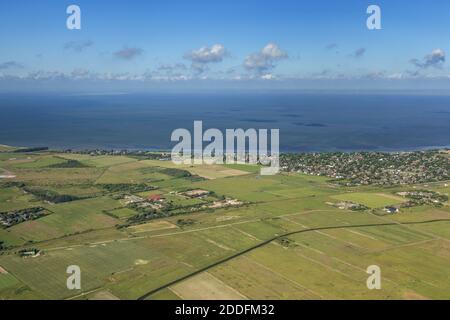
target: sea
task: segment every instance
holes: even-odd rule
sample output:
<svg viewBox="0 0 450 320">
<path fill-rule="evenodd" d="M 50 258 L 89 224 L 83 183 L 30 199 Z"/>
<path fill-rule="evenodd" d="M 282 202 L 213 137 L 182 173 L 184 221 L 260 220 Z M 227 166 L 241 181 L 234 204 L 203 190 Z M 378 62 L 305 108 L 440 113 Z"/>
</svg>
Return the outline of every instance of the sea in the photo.
<svg viewBox="0 0 450 320">
<path fill-rule="evenodd" d="M 404 151 L 430 149 L 450 146 L 450 96 L 445 95 L 406 93 L 368 93 L 288 92 L 210 93 L 146 93 L 118 94 L 100 93 L 92 94 L 54 93 L 28 94 L 6 93 L 0 94 L 0 144 L 29 147 L 48 147 L 52 149 L 165 150 L 169 150 L 177 143 L 170 140 L 174 129 L 183 128 L 193 131 L 193 121 L 202 120 L 204 130 L 211 128 L 224 129 L 280 129 L 280 149 L 285 152 L 382 151 Z"/>
</svg>

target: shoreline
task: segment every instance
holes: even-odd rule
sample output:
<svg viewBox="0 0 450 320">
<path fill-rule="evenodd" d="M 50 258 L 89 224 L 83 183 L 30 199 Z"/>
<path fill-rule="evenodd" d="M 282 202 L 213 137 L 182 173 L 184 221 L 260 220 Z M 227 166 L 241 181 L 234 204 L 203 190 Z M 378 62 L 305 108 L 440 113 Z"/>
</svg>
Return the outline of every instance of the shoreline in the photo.
<svg viewBox="0 0 450 320">
<path fill-rule="evenodd" d="M 1 146 L 15 148 L 15 150 L 10 150 L 0 151 L 0 153 L 13 153 L 26 148 L 48 148 L 47 152 L 59 152 L 64 153 L 70 150 L 72 153 L 79 153 L 99 151 L 106 152 L 125 152 L 129 153 L 152 152 L 170 153 L 172 149 L 156 148 L 131 148 L 111 147 L 113 146 L 105 147 L 100 146 L 92 147 L 72 147 L 68 146 L 62 147 L 56 147 L 37 145 L 27 145 L 27 147 L 15 147 L 4 144 L 0 144 Z M 439 146 L 426 146 L 416 147 L 394 148 L 364 149 L 365 148 L 357 149 L 316 149 L 318 150 L 311 149 L 303 151 L 301 150 L 285 149 L 281 149 L 279 153 L 288 154 L 332 153 L 392 153 L 415 152 L 437 151 L 442 150 L 450 150 L 450 143 L 449 145 Z"/>
</svg>

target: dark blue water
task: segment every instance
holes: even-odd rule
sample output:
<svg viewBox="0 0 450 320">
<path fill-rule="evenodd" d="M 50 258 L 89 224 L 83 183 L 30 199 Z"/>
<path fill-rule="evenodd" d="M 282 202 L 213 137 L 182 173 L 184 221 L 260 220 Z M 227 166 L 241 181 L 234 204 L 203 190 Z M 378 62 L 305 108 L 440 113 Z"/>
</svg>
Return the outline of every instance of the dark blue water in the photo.
<svg viewBox="0 0 450 320">
<path fill-rule="evenodd" d="M 407 150 L 450 145 L 450 96 L 390 94 L 357 95 L 347 94 L 246 94 L 138 94 L 122 95 L 74 96 L 58 94 L 51 95 L 23 95 L 1 94 L 0 99 L 0 144 L 20 146 L 48 146 L 52 148 L 170 149 L 174 144 L 170 140 L 171 131 L 178 128 L 192 129 L 194 120 L 203 120 L 204 128 L 218 128 L 222 130 L 229 128 L 279 128 L 281 149 L 285 151 L 300 151 Z"/>
</svg>

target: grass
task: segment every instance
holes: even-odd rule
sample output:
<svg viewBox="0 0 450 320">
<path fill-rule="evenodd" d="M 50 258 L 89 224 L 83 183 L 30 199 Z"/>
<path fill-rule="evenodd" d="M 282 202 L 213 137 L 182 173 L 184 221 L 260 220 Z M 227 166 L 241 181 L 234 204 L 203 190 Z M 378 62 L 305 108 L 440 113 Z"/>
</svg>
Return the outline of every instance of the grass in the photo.
<svg viewBox="0 0 450 320">
<path fill-rule="evenodd" d="M 130 183 L 130 184 L 137 183 L 142 183 L 146 182 L 151 184 L 151 183 L 163 180 L 167 180 L 171 179 L 171 177 L 160 172 L 159 167 L 150 167 L 142 161 L 137 162 L 132 162 L 116 165 L 108 168 L 96 182 L 99 184 Z"/>
<path fill-rule="evenodd" d="M 15 286 L 20 283 L 19 282 L 15 277 L 10 274 L 4 274 L 0 273 L 0 292 L 13 286 Z"/>
<path fill-rule="evenodd" d="M 121 208 L 113 210 L 107 212 L 110 214 L 119 219 L 122 219 L 130 217 L 137 214 L 137 212 L 131 209 L 127 208 Z"/>
<path fill-rule="evenodd" d="M 111 289 L 112 293 L 120 298 L 136 298 L 146 292 L 148 289 L 162 284 L 175 276 L 180 275 L 191 269 L 186 265 L 203 265 L 224 255 L 211 244 L 204 243 L 198 238 L 187 235 L 181 235 L 173 238 L 160 238 L 129 241 L 115 241 L 54 250 L 46 250 L 44 255 L 36 258 L 23 259 L 16 255 L 0 256 L 0 265 L 4 266 L 9 270 L 13 270 L 17 278 L 29 285 L 32 289 L 48 298 L 65 298 L 81 293 L 67 290 L 65 283 L 67 278 L 65 271 L 68 265 L 75 264 L 79 265 L 82 271 L 83 279 L 82 290 L 88 291 L 101 286 Z M 177 246 L 181 251 L 173 250 Z M 119 279 L 128 279 L 123 282 Z"/>
<path fill-rule="evenodd" d="M 260 165 L 248 164 L 224 164 L 224 167 L 231 169 L 243 171 L 251 173 L 259 173 L 261 169 L 261 167 Z"/>
<path fill-rule="evenodd" d="M 34 169 L 45 168 L 50 166 L 59 164 L 67 162 L 65 160 L 57 157 L 49 156 L 42 156 L 44 157 L 39 157 L 32 160 L 28 162 L 19 163 L 13 166 L 14 168 L 21 169 Z"/>
<path fill-rule="evenodd" d="M 158 166 L 168 168 L 176 168 L 185 170 L 189 171 L 192 175 L 198 175 L 207 179 L 215 179 L 236 176 L 245 175 L 249 172 L 241 170 L 222 165 L 187 165 L 189 164 L 177 165 L 170 161 L 146 160 L 145 159 L 144 163 L 151 166 Z"/>
<path fill-rule="evenodd" d="M 94 183 L 103 172 L 103 170 L 98 168 L 76 168 L 54 169 L 40 168 L 42 169 L 23 169 L 15 171 L 14 172 L 17 176 L 16 180 L 23 181 L 28 184 L 44 186 L 52 185 L 75 184 L 80 184 L 85 185 Z"/>
<path fill-rule="evenodd" d="M 228 286 L 209 273 L 205 272 L 171 287 L 170 290 L 183 299 L 192 300 L 241 300 L 247 298 L 235 290 Z"/>
<path fill-rule="evenodd" d="M 0 189 L 0 212 L 5 212 L 13 210 L 17 210 L 32 207 L 40 206 L 42 203 L 36 200 L 33 196 L 29 194 L 25 194 L 21 189 L 14 187 L 12 188 L 4 188 Z"/>
<path fill-rule="evenodd" d="M 69 185 L 65 184 L 67 185 L 54 185 L 46 186 L 45 190 L 49 190 L 55 192 L 59 194 L 64 194 L 81 197 L 92 197 L 101 196 L 103 193 L 103 189 L 93 186 L 89 184 L 83 185 L 84 184 L 74 185 Z"/>
<path fill-rule="evenodd" d="M 150 299 L 147 300 L 180 300 L 180 297 L 174 293 L 174 292 L 169 289 L 164 289 L 155 294 L 148 298 Z"/>
<path fill-rule="evenodd" d="M 265 246 L 239 258 L 215 268 L 210 272 L 225 283 L 252 299 L 306 299 L 310 298 L 367 299 L 404 299 L 410 297 L 422 297 L 440 299 L 449 294 L 450 290 L 443 279 L 449 275 L 448 266 L 450 262 L 448 248 L 442 240 L 423 242 L 426 238 L 421 233 L 406 230 L 401 226 L 394 226 L 379 233 L 372 231 L 380 228 L 358 229 L 358 234 L 352 234 L 345 230 L 339 230 L 339 232 L 307 233 L 289 237 L 294 243 L 293 247 L 287 248 L 274 244 Z M 365 269 L 372 264 L 378 264 L 383 269 L 383 291 L 367 290 L 365 283 L 367 276 Z M 379 239 L 367 237 L 364 235 L 379 236 Z M 438 255 L 433 254 L 437 247 L 440 251 Z M 404 248 L 404 244 L 413 244 Z M 423 260 L 417 257 L 428 257 Z"/>
<path fill-rule="evenodd" d="M 89 166 L 100 167 L 108 167 L 125 163 L 138 161 L 135 159 L 124 156 L 95 156 L 80 154 L 61 154 L 61 158 L 72 160 L 76 160 Z"/>
<path fill-rule="evenodd" d="M 5 246 L 19 246 L 24 244 L 25 242 L 20 236 L 13 232 L 9 229 L 1 229 L 0 227 L 0 241 L 3 241 Z"/>
<path fill-rule="evenodd" d="M 161 220 L 159 221 L 151 222 L 134 226 L 129 227 L 128 230 L 133 233 L 139 233 L 153 231 L 160 230 L 164 230 L 177 228 L 177 226 L 166 221 Z"/>
</svg>

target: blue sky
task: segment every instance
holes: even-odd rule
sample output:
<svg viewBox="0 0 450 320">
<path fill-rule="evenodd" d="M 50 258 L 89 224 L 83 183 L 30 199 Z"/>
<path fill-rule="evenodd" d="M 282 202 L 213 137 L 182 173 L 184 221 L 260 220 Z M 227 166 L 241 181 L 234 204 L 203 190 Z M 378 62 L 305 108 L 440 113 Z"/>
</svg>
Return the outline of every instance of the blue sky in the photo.
<svg viewBox="0 0 450 320">
<path fill-rule="evenodd" d="M 76 88 L 92 82 L 113 88 L 133 86 L 137 81 L 142 88 L 155 88 L 197 85 L 201 83 L 216 86 L 271 87 L 273 82 L 279 88 L 303 88 L 339 85 L 345 82 L 351 87 L 357 87 L 363 83 L 368 88 L 405 86 L 435 88 L 446 88 L 450 71 L 445 55 L 450 49 L 450 2 L 446 0 L 384 1 L 347 0 L 343 1 L 319 0 L 314 1 L 288 0 L 195 1 L 91 0 L 16 0 L 0 2 L 0 84 L 11 89 L 39 87 L 67 83 Z M 76 3 L 81 9 L 82 30 L 67 30 L 66 25 L 66 7 Z M 371 3 L 380 6 L 382 14 L 382 30 L 368 30 L 366 26 L 367 8 Z"/>
</svg>

